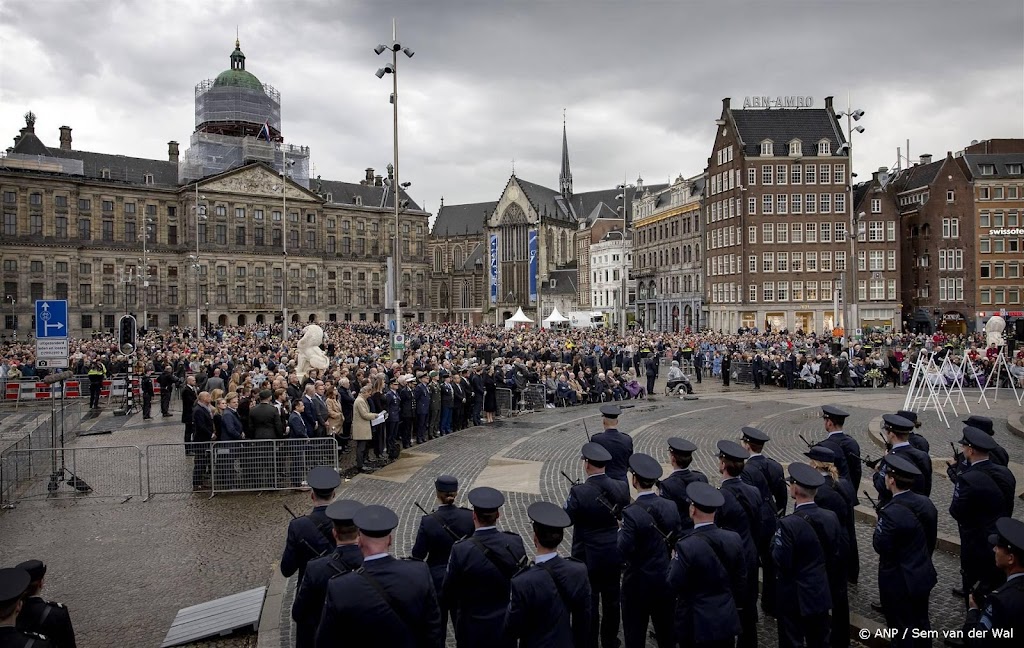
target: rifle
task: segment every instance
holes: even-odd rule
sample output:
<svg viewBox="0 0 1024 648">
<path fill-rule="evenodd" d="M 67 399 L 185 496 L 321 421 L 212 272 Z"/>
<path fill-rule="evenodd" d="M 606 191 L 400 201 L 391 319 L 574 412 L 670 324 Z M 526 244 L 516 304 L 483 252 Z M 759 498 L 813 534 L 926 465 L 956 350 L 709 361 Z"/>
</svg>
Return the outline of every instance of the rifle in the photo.
<svg viewBox="0 0 1024 648">
<path fill-rule="evenodd" d="M 873 509 L 877 512 L 880 510 L 880 504 L 876 502 L 868 492 L 867 490 L 864 490 L 863 493 L 868 500 L 871 504 Z"/>
<path fill-rule="evenodd" d="M 811 448 L 815 445 L 810 442 L 801 434 L 800 433 L 799 438 L 808 446 L 806 447 Z"/>
<path fill-rule="evenodd" d="M 987 597 L 989 592 L 982 589 L 982 581 L 978 580 L 970 590 L 968 596 L 973 596 L 976 604 L 979 609 L 984 609 Z"/>
<path fill-rule="evenodd" d="M 514 553 L 508 545 L 504 545 L 506 550 L 512 558 L 517 571 L 516 572 L 517 574 L 529 566 L 529 560 L 525 554 L 521 558 L 517 558 Z"/>
<path fill-rule="evenodd" d="M 560 474 L 573 485 L 577 485 L 580 484 L 580 481 L 572 478 L 563 470 L 564 471 L 560 471 Z"/>
<path fill-rule="evenodd" d="M 953 457 L 957 465 L 964 462 L 964 456 L 962 452 L 957 450 L 956 446 L 950 441 L 950 445 L 953 451 Z"/>
<path fill-rule="evenodd" d="M 425 510 L 417 501 L 413 503 L 424 515 L 433 517 L 452 538 L 456 542 L 463 540 L 464 538 L 457 535 L 440 516 L 436 515 L 436 513 L 431 513 Z"/>
<path fill-rule="evenodd" d="M 617 505 L 615 505 L 608 501 L 603 492 L 597 496 L 596 501 L 606 507 L 616 520 L 621 519 L 621 508 Z M 560 474 L 573 485 L 579 485 L 581 482 L 572 478 L 564 471 L 560 471 Z"/>
<path fill-rule="evenodd" d="M 873 460 L 869 459 L 866 459 L 859 455 L 852 455 L 873 470 L 877 465 L 880 459 Z M 814 446 L 801 434 L 799 438 L 810 448 Z"/>
<path fill-rule="evenodd" d="M 324 556 L 332 550 L 328 549 L 327 551 L 319 552 L 312 546 L 306 538 L 300 536 L 300 540 L 306 547 L 314 557 L 318 558 Z M 299 517 L 291 510 L 287 504 L 283 504 L 284 509 L 291 515 L 293 519 L 299 519 Z"/>
<path fill-rule="evenodd" d="M 582 420 L 588 444 L 592 439 L 589 433 L 585 419 Z"/>
<path fill-rule="evenodd" d="M 879 435 L 885 447 L 887 452 L 892 450 L 892 445 L 885 436 L 884 432 L 880 432 Z"/>
</svg>

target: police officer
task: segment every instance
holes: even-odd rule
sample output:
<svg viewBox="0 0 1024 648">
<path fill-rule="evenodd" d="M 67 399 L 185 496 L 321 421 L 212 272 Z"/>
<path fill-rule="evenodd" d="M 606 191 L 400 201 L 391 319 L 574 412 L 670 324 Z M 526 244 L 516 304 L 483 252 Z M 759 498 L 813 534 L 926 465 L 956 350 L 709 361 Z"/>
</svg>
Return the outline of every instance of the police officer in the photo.
<svg viewBox="0 0 1024 648">
<path fill-rule="evenodd" d="M 848 479 L 857 493 L 862 475 L 860 460 L 861 453 L 859 443 L 843 431 L 844 422 L 850 415 L 840 408 L 830 405 L 822 406 L 824 426 L 828 436 L 820 443 L 835 452 L 835 465 L 840 477 Z"/>
<path fill-rule="evenodd" d="M 899 454 L 913 463 L 919 469 L 919 475 L 915 476 L 914 492 L 930 497 L 932 482 L 932 464 L 930 456 L 926 453 L 913 447 L 907 440 L 913 428 L 912 422 L 898 415 L 887 414 L 883 417 L 883 423 L 882 427 L 887 439 L 887 443 L 891 445 L 890 454 Z M 883 504 L 887 503 L 892 496 L 891 492 L 886 488 L 884 476 L 885 462 L 879 462 L 875 467 L 875 472 L 872 479 L 879 496 L 878 503 Z"/>
<path fill-rule="evenodd" d="M 987 593 L 1003 582 L 1004 575 L 993 563 L 988 537 L 996 532 L 995 523 L 999 518 L 1012 516 L 1016 486 L 1015 478 L 1008 468 L 996 464 L 990 460 L 990 453 L 996 446 L 995 440 L 981 429 L 965 426 L 960 444 L 968 467 L 956 475 L 953 495 L 949 513 L 958 522 L 961 545 L 961 568 L 963 592 L 972 593 L 971 587 L 979 582 L 979 591 Z"/>
<path fill-rule="evenodd" d="M 776 585 L 778 629 L 778 645 L 782 648 L 790 648 L 798 646 L 823 647 L 830 643 L 829 611 L 832 606 L 827 558 L 830 547 L 823 546 L 840 535 L 838 519 L 829 511 L 835 524 L 820 534 L 813 524 L 820 522 L 818 515 L 805 515 L 801 509 L 809 507 L 819 509 L 814 503 L 815 491 L 824 484 L 824 478 L 807 464 L 794 463 L 789 466 L 790 497 L 795 501 L 794 513 L 780 519 L 773 543 L 772 556 L 775 563 L 777 578 Z M 819 539 L 819 534 L 825 538 L 825 544 Z"/>
<path fill-rule="evenodd" d="M 363 506 L 359 501 L 342 499 L 329 504 L 324 512 L 333 524 L 332 534 L 337 544 L 333 553 L 311 560 L 307 565 L 304 576 L 296 592 L 292 608 L 292 618 L 296 624 L 296 648 L 311 647 L 315 645 L 315 634 L 320 621 L 329 580 L 335 577 L 357 569 L 361 566 L 363 557 L 357 542 L 358 532 L 351 519 Z"/>
<path fill-rule="evenodd" d="M 687 488 L 686 493 L 690 502 L 689 515 L 694 523 L 693 529 L 685 533 L 676 545 L 668 576 L 669 584 L 677 598 L 675 610 L 675 634 L 680 646 L 707 648 L 730 648 L 741 631 L 739 608 L 748 588 L 757 585 L 749 583 L 742 541 L 735 532 L 717 527 L 714 522 L 716 510 L 723 506 L 725 499 L 719 490 L 703 482 L 693 482 Z"/>
<path fill-rule="evenodd" d="M 777 518 L 785 514 L 787 503 L 787 490 L 783 468 L 777 461 L 762 454 L 764 446 L 770 439 L 766 433 L 754 427 L 742 427 L 742 446 L 750 453 L 743 466 L 742 479 L 758 488 L 762 498 L 760 530 L 756 543 L 762 571 L 761 607 L 765 614 L 774 615 L 774 582 L 775 578 L 771 556 L 771 543 L 776 527 Z"/>
<path fill-rule="evenodd" d="M 505 498 L 502 493 L 491 487 L 478 487 L 468 492 L 468 498 L 473 507 L 472 520 L 475 530 L 468 538 L 456 542 L 452 548 L 444 581 L 441 599 L 445 607 L 452 611 L 457 646 L 461 648 L 480 646 L 500 648 L 514 648 L 514 642 L 502 633 L 502 625 L 510 594 L 510 581 L 525 558 L 525 549 L 521 537 L 514 533 L 501 531 L 496 527 Z"/>
<path fill-rule="evenodd" d="M 930 444 L 926 437 L 916 431 L 922 427 L 922 425 L 916 412 L 905 410 L 901 410 L 895 413 L 913 423 L 914 428 L 908 438 L 909 443 L 915 448 L 926 453 L 930 453 Z"/>
<path fill-rule="evenodd" d="M 508 637 L 519 641 L 520 648 L 546 648 L 552 646 L 571 648 L 587 648 L 590 636 L 591 594 L 586 565 L 574 558 L 562 558 L 556 551 L 563 538 L 565 528 L 573 524 L 567 513 L 556 505 L 548 502 L 535 502 L 528 507 L 527 512 L 532 524 L 536 559 L 512 578 L 510 590 L 510 597 L 504 623 L 504 632 Z"/>
<path fill-rule="evenodd" d="M 696 482 L 708 483 L 708 479 L 701 471 L 689 469 L 697 446 L 690 441 L 677 437 L 668 438 L 669 458 L 672 470 L 668 477 L 658 483 L 661 496 L 675 502 L 680 517 L 681 533 L 693 528 L 693 523 L 689 516 L 689 507 L 690 503 L 686 495 L 686 490 L 689 484 Z"/>
<path fill-rule="evenodd" d="M 633 486 L 637 492 L 635 502 L 624 508 L 617 544 L 625 566 L 622 582 L 621 603 L 625 648 L 643 648 L 646 644 L 648 623 L 653 621 L 655 634 L 659 646 L 674 646 L 672 620 L 674 600 L 666 579 L 670 562 L 670 552 L 679 536 L 680 520 L 677 508 L 673 502 L 657 495 L 653 487 L 663 473 L 662 466 L 650 455 L 636 452 L 629 460 Z"/>
<path fill-rule="evenodd" d="M 389 553 L 393 541 L 392 532 L 399 522 L 398 516 L 385 506 L 369 505 L 356 512 L 352 521 L 358 529 L 358 545 L 363 556 L 363 564 L 359 569 L 334 578 L 328 582 L 326 598 L 316 638 L 317 648 L 331 648 L 342 643 L 346 645 L 376 645 L 397 648 L 443 648 L 445 641 L 437 599 L 428 567 L 423 562 L 398 560 Z"/>
<path fill-rule="evenodd" d="M 1024 522 L 1004 516 L 996 521 L 996 533 L 988 538 L 993 547 L 995 565 L 1006 575 L 1006 582 L 988 595 L 984 600 L 978 602 L 972 594 L 964 632 L 967 645 L 998 645 L 993 639 L 993 630 L 1012 631 L 1014 637 L 1020 637 L 1024 629 Z M 985 638 L 971 638 L 969 631 L 986 631 Z M 1012 636 L 1004 633 L 1004 637 Z"/>
<path fill-rule="evenodd" d="M 600 444 L 610 453 L 612 458 L 606 468 L 606 474 L 610 477 L 628 484 L 627 473 L 628 461 L 633 452 L 633 441 L 630 436 L 621 432 L 617 429 L 618 419 L 621 413 L 621 409 L 618 405 L 607 404 L 600 407 L 602 418 L 603 431 L 593 435 L 590 441 Z"/>
<path fill-rule="evenodd" d="M 586 563 L 591 589 L 591 624 L 590 645 L 596 646 L 600 635 L 602 648 L 615 648 L 619 645 L 618 637 L 620 610 L 620 577 L 622 562 L 617 548 L 618 514 L 629 502 L 629 489 L 625 482 L 611 478 L 605 474 L 605 468 L 612 460 L 612 455 L 599 443 L 589 442 L 583 446 L 581 458 L 587 478 L 585 482 L 573 486 L 570 490 L 565 509 L 573 523 L 572 556 Z"/>
<path fill-rule="evenodd" d="M 930 499 L 910 490 L 920 471 L 912 462 L 897 454 L 889 454 L 884 459 L 886 466 L 885 482 L 892 495 L 890 501 L 879 509 L 877 522 L 873 537 L 873 546 L 879 558 L 878 583 L 882 610 L 889 628 L 930 630 L 928 610 L 929 595 L 937 582 L 937 574 L 932 561 L 937 531 L 937 512 Z M 904 638 L 901 633 L 890 641 L 892 646 L 931 646 L 931 639 Z"/>
<path fill-rule="evenodd" d="M 311 490 L 311 497 L 314 508 L 308 515 L 296 518 L 289 522 L 286 544 L 280 564 L 281 574 L 287 578 L 298 571 L 301 584 L 306 565 L 309 561 L 330 551 L 335 545 L 333 534 L 333 524 L 326 514 L 326 508 L 333 498 L 335 489 L 341 484 L 341 478 L 333 468 L 322 466 L 311 469 L 307 477 L 307 483 Z"/>
<path fill-rule="evenodd" d="M 46 565 L 38 560 L 28 560 L 16 566 L 29 574 L 31 581 L 25 593 L 21 611 L 17 619 L 17 628 L 25 632 L 33 632 L 47 637 L 55 648 L 74 648 L 76 644 L 74 631 L 68 610 L 64 605 L 43 599 L 39 594 L 44 585 L 44 580 L 47 569 Z"/>
<path fill-rule="evenodd" d="M 805 454 L 810 460 L 810 465 L 820 472 L 825 480 L 825 484 L 817 490 L 814 501 L 820 507 L 835 512 L 846 535 L 848 551 L 847 570 L 847 581 L 855 584 L 859 578 L 859 549 L 857 543 L 855 515 L 856 500 L 849 481 L 838 477 L 838 473 L 834 465 L 834 452 L 821 444 L 811 447 Z"/>
<path fill-rule="evenodd" d="M 994 425 L 992 419 L 984 416 L 973 415 L 963 422 L 965 425 L 977 428 L 981 430 L 990 436 L 994 436 Z M 997 465 L 1008 466 L 1008 452 L 996 442 L 993 450 L 989 453 L 991 461 Z"/>
<path fill-rule="evenodd" d="M 24 603 L 23 598 L 30 585 L 31 578 L 25 570 L 17 568 L 2 568 L 0 572 L 0 646 L 15 648 L 49 648 L 53 645 L 45 636 L 32 632 L 28 632 L 16 627 L 16 620 L 20 615 Z"/>
<path fill-rule="evenodd" d="M 438 506 L 435 511 L 422 517 L 411 554 L 414 559 L 425 561 L 430 570 L 435 588 L 441 605 L 442 623 L 446 630 L 448 611 L 440 597 L 453 544 L 474 532 L 473 513 L 468 509 L 454 505 L 458 492 L 459 483 L 456 477 L 449 475 L 440 475 L 435 480 L 435 489 Z"/>
<path fill-rule="evenodd" d="M 750 582 L 756 582 L 759 562 L 758 546 L 769 542 L 771 538 L 762 538 L 762 512 L 764 504 L 760 491 L 756 487 L 741 480 L 745 460 L 749 455 L 748 451 L 733 441 L 721 440 L 717 445 L 719 452 L 719 472 L 722 478 L 721 492 L 726 502 L 717 510 L 715 521 L 719 527 L 736 532 L 742 540 L 746 573 Z M 743 647 L 757 646 L 757 609 L 758 587 L 746 587 L 743 599 L 737 600 L 742 628 L 737 646 Z"/>
<path fill-rule="evenodd" d="M 142 395 L 142 412 L 144 421 L 152 419 L 151 412 L 153 396 L 154 396 L 154 387 L 151 372 L 148 368 L 144 370 L 141 378 L 140 387 Z"/>
</svg>

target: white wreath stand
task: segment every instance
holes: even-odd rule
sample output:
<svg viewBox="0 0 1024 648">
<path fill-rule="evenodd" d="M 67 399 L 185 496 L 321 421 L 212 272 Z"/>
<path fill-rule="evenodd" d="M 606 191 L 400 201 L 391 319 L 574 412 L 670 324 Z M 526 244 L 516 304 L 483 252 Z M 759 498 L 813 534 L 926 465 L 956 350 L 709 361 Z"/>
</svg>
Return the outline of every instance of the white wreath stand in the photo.
<svg viewBox="0 0 1024 648">
<path fill-rule="evenodd" d="M 1004 375 L 1008 378 L 1010 388 L 1013 392 L 1016 401 L 1020 406 L 1024 395 L 1024 390 L 1019 395 L 1014 380 L 1014 376 L 1010 373 L 1005 352 L 1005 342 L 998 347 L 998 352 L 995 363 L 989 375 L 978 402 L 980 403 L 984 398 L 986 405 L 990 408 L 986 395 L 989 390 L 993 390 L 993 402 L 998 402 L 998 397 L 1000 386 L 1000 377 Z"/>
<path fill-rule="evenodd" d="M 939 392 L 945 389 L 944 379 L 940 370 L 934 361 L 934 353 L 923 349 L 919 353 L 913 376 L 907 394 L 904 405 L 904 410 L 915 411 L 923 414 L 930 408 L 934 408 L 940 419 L 948 429 L 950 425 L 947 417 L 943 409 L 943 403 L 940 399 Z M 927 360 L 922 356 L 927 353 Z"/>
</svg>

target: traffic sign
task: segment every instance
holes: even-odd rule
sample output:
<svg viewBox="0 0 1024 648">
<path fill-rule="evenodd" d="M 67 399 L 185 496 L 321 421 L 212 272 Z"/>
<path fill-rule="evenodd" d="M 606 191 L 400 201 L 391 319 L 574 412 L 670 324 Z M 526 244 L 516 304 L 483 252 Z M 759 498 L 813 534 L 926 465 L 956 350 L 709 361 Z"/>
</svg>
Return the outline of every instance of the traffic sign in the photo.
<svg viewBox="0 0 1024 648">
<path fill-rule="evenodd" d="M 69 362 L 68 358 L 55 358 L 51 359 L 36 359 L 36 368 L 58 368 L 65 369 L 69 367 Z"/>
<path fill-rule="evenodd" d="M 68 302 L 64 300 L 36 300 L 35 305 L 36 329 L 36 338 L 66 338 L 68 334 Z"/>
<path fill-rule="evenodd" d="M 396 350 L 405 350 L 405 345 L 404 334 L 398 333 L 393 335 L 392 348 Z"/>
<path fill-rule="evenodd" d="M 50 337 L 48 338 L 36 338 L 36 366 L 40 368 L 67 368 L 69 355 L 69 342 L 67 337 L 62 338 Z"/>
</svg>

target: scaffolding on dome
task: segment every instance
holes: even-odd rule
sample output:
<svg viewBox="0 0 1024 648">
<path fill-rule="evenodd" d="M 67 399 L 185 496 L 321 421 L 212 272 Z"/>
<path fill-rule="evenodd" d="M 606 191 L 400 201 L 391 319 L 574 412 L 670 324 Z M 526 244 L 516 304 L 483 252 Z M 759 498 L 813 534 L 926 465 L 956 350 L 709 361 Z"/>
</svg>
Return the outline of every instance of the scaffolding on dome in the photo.
<svg viewBox="0 0 1024 648">
<path fill-rule="evenodd" d="M 195 91 L 195 128 L 202 130 L 204 126 L 213 127 L 218 124 L 230 125 L 242 123 L 261 126 L 267 121 L 272 130 L 279 134 L 281 129 L 280 93 L 272 86 L 262 83 L 262 92 L 251 88 L 235 86 L 216 86 L 214 80 L 206 80 L 197 84 Z"/>
</svg>

